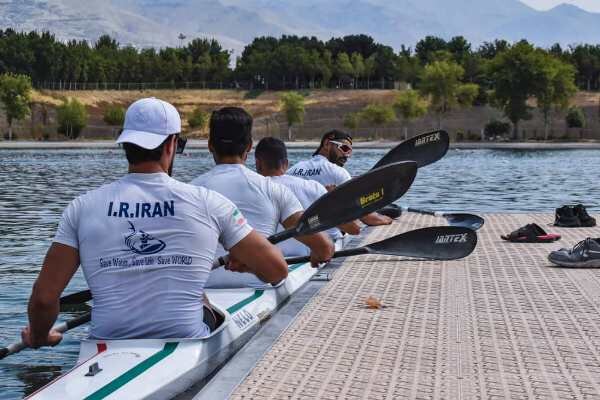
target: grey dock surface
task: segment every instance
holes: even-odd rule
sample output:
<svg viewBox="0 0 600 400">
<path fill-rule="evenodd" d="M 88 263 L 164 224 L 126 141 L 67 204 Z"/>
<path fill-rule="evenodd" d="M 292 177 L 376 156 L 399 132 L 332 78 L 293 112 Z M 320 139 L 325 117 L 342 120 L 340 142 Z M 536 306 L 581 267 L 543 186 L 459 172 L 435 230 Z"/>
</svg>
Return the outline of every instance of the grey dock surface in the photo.
<svg viewBox="0 0 600 400">
<path fill-rule="evenodd" d="M 557 228 L 547 225 L 554 220 L 551 214 L 487 214 L 485 226 L 479 232 L 479 243 L 474 253 L 466 259 L 449 262 L 410 261 L 388 256 L 360 256 L 346 259 L 330 281 L 321 287 L 262 355 L 251 370 L 238 369 L 238 383 L 221 392 L 233 399 L 491 399 L 600 399 L 600 269 L 578 269 L 554 267 L 547 259 L 549 251 L 570 246 L 587 237 L 600 237 L 600 228 Z M 367 243 L 423 226 L 444 225 L 444 219 L 406 213 L 391 226 L 374 228 L 362 239 Z M 547 231 L 562 234 L 562 240 L 549 244 L 516 244 L 502 241 L 499 236 L 531 222 L 536 222 Z M 379 299 L 385 308 L 367 309 L 366 300 L 370 295 Z M 218 373 L 208 387 L 221 384 Z M 230 364 L 230 370 L 236 370 L 236 364 Z"/>
</svg>

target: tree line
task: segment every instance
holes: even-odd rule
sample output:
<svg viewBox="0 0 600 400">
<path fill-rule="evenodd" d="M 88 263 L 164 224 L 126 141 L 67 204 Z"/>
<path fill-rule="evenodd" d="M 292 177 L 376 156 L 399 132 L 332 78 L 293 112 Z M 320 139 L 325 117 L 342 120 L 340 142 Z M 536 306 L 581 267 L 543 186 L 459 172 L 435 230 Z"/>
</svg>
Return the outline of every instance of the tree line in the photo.
<svg viewBox="0 0 600 400">
<path fill-rule="evenodd" d="M 515 43 L 499 40 L 484 43 L 475 50 L 464 37 L 455 37 L 448 41 L 431 35 L 419 41 L 413 49 L 402 46 L 398 54 L 390 47 L 377 43 L 368 35 L 351 35 L 324 41 L 314 38 L 291 36 L 257 38 L 244 49 L 234 68 L 229 67 L 231 54 L 215 40 L 195 39 L 181 48 L 143 49 L 119 45 L 115 39 L 105 35 L 93 44 L 83 41 L 59 42 L 51 33 L 19 33 L 9 29 L 0 32 L 0 77 L 0 98 L 10 126 L 13 120 L 24 118 L 19 111 L 27 101 L 27 96 L 14 94 L 23 91 L 22 76 L 35 86 L 36 82 L 63 80 L 82 82 L 130 82 L 220 80 L 232 83 L 245 82 L 253 89 L 291 89 L 340 87 L 355 88 L 370 88 L 378 83 L 405 81 L 412 90 L 401 92 L 392 107 L 395 114 L 408 121 L 421 115 L 425 104 L 427 110 L 436 113 L 440 128 L 445 114 L 455 108 L 489 104 L 503 111 L 513 128 L 513 138 L 517 139 L 519 121 L 531 118 L 531 99 L 535 99 L 537 107 L 543 115 L 547 135 L 554 112 L 566 109 L 577 88 L 598 89 L 600 73 L 600 46 L 583 45 L 562 49 L 558 44 L 548 49 L 538 48 L 524 40 Z M 374 105 L 358 115 L 346 117 L 350 126 L 355 121 L 366 121 L 376 125 L 394 114 L 382 105 Z"/>
<path fill-rule="evenodd" d="M 507 50 L 515 45 L 503 40 L 483 43 L 475 49 L 463 36 L 457 36 L 447 41 L 436 36 L 428 36 L 418 42 L 414 48 L 403 46 L 396 53 L 392 47 L 377 42 L 367 34 L 351 35 L 324 41 L 314 37 L 283 36 L 279 38 L 259 37 L 246 46 L 232 68 L 232 53 L 224 48 L 214 39 L 195 38 L 183 47 L 147 48 L 139 49 L 129 45 L 123 46 L 106 34 L 94 42 L 73 40 L 62 42 L 49 32 L 18 32 L 10 28 L 0 31 L 0 73 L 27 74 L 35 86 L 45 82 L 76 82 L 80 83 L 225 82 L 228 87 L 244 82 L 245 88 L 266 89 L 328 88 L 335 87 L 358 88 L 383 87 L 393 81 L 404 81 L 416 88 L 422 83 L 425 67 L 435 61 L 451 60 L 464 69 L 463 81 L 489 88 L 486 67 L 498 54 Z M 540 50 L 574 66 L 577 86 L 585 90 L 600 90 L 600 45 L 581 44 L 564 49 L 557 44 L 548 49 Z"/>
</svg>

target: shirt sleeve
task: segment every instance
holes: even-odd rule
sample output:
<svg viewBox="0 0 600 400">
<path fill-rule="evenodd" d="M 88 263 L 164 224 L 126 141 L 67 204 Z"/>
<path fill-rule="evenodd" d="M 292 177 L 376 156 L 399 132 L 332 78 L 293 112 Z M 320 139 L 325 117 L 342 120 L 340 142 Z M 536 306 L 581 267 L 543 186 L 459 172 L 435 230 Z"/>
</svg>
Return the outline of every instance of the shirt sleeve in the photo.
<svg viewBox="0 0 600 400">
<path fill-rule="evenodd" d="M 226 250 L 229 250 L 249 234 L 250 234 L 253 228 L 249 225 L 241 212 L 230 200 L 218 193 L 210 190 L 207 199 L 207 204 L 209 213 L 217 225 L 219 233 L 219 241 Z"/>
<path fill-rule="evenodd" d="M 339 186 L 352 178 L 350 174 L 345 168 L 341 167 L 335 169 L 337 170 L 336 176 L 336 180 L 335 184 Z"/>
<path fill-rule="evenodd" d="M 53 241 L 54 242 L 66 245 L 79 250 L 78 230 L 80 210 L 80 203 L 78 199 L 74 199 L 65 209 L 60 220 L 58 228 Z"/>
<path fill-rule="evenodd" d="M 283 185 L 270 181 L 271 188 L 271 192 L 274 202 L 277 206 L 280 218 L 279 221 L 281 224 L 292 215 L 298 212 L 302 212 L 304 210 L 300 202 L 290 189 Z"/>
<path fill-rule="evenodd" d="M 313 194 L 315 198 L 315 200 L 319 198 L 328 192 L 324 185 L 316 181 L 310 181 L 310 182 L 314 183 L 313 188 Z"/>
</svg>

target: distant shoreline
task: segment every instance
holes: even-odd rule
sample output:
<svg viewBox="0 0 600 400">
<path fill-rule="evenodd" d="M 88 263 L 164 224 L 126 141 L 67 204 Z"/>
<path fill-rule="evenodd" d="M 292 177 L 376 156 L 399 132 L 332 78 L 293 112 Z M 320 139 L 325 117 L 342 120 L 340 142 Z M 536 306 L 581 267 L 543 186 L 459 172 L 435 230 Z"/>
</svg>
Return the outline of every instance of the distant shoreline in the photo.
<svg viewBox="0 0 600 400">
<path fill-rule="evenodd" d="M 455 142 L 450 144 L 452 149 L 495 149 L 518 150 L 558 150 L 581 149 L 600 149 L 600 142 L 549 142 L 551 143 L 537 142 Z M 50 150 L 55 149 L 118 149 L 119 147 L 112 140 L 100 140 L 96 141 L 0 141 L 0 150 L 41 150 L 46 149 Z M 399 143 L 399 141 L 370 141 L 368 142 L 354 142 L 354 148 L 359 149 L 389 149 Z M 315 141 L 296 141 L 285 143 L 289 148 L 306 149 L 313 149 L 319 146 L 319 142 Z M 203 149 L 208 149 L 207 140 L 190 140 L 186 148 Z"/>
</svg>

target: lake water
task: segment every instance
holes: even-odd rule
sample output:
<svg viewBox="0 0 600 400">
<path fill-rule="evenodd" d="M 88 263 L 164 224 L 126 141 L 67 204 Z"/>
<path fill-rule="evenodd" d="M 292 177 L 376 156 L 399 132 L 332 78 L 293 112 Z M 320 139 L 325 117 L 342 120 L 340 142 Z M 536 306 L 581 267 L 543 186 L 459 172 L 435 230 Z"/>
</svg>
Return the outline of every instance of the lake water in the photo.
<svg viewBox="0 0 600 400">
<path fill-rule="evenodd" d="M 0 150 L 0 345 L 5 345 L 18 340 L 20 330 L 26 323 L 26 303 L 46 250 L 50 244 L 63 208 L 77 195 L 122 176 L 128 168 L 123 154 L 117 150 L 26 150 L 18 151 Z M 444 159 L 419 171 L 415 182 L 405 197 L 399 203 L 428 209 L 482 212 L 553 212 L 554 208 L 564 203 L 581 202 L 587 205 L 592 212 L 597 212 L 600 193 L 598 174 L 600 170 L 600 150 L 532 151 L 481 150 L 449 151 Z M 67 334 L 61 344 L 54 349 L 28 350 L 0 361 L 0 399 L 19 398 L 31 392 L 66 370 L 76 362 L 78 350 L 78 339 L 86 335 L 85 328 L 79 328 Z M 192 150 L 176 160 L 174 177 L 186 182 L 209 169 L 213 164 L 210 154 L 202 150 Z M 366 171 L 384 154 L 385 150 L 357 150 L 346 166 L 353 176 Z M 66 293 L 84 289 L 85 284 L 79 272 L 67 288 Z M 290 150 L 291 163 L 310 156 L 310 150 Z M 72 313 L 62 313 L 60 318 L 70 318 L 83 311 L 74 309 Z M 249 166 L 255 163 L 250 158 Z"/>
</svg>

